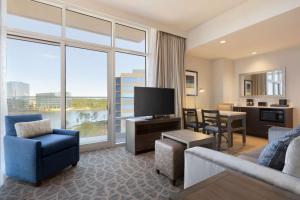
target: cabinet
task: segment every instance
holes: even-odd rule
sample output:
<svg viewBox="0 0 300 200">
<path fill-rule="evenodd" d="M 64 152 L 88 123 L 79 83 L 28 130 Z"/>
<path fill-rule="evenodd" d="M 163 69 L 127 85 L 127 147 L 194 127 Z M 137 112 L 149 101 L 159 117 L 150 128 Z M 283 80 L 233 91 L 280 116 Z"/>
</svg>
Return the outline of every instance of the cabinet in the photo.
<svg viewBox="0 0 300 200">
<path fill-rule="evenodd" d="M 155 140 L 162 138 L 160 133 L 169 131 L 178 130 L 181 128 L 181 118 L 168 118 L 154 119 L 136 118 L 126 119 L 126 150 L 131 153 L 136 154 L 144 152 L 154 150 Z"/>
<path fill-rule="evenodd" d="M 292 128 L 293 126 L 293 108 L 282 108 L 260 107 L 234 107 L 234 111 L 246 112 L 247 135 L 257 136 L 260 137 L 267 138 L 268 136 L 268 129 L 273 126 L 276 126 Z"/>
</svg>

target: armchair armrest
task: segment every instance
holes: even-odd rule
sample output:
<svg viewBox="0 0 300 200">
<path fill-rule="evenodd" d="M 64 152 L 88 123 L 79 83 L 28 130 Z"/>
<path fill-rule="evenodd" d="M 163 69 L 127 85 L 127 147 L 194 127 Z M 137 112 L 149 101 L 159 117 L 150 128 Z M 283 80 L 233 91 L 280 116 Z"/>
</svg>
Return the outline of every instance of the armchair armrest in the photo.
<svg viewBox="0 0 300 200">
<path fill-rule="evenodd" d="M 79 136 L 80 132 L 78 131 L 73 130 L 59 129 L 53 129 L 53 134 L 67 135 L 76 137 L 78 142 L 79 145 Z"/>
<path fill-rule="evenodd" d="M 37 183 L 41 178 L 41 173 L 40 169 L 41 161 L 41 143 L 40 141 L 24 138 L 13 136 L 9 136 L 5 135 L 4 138 L 4 150 L 6 173 L 9 176 L 13 176 L 20 179 L 24 179 L 28 181 L 33 183 Z"/>
<path fill-rule="evenodd" d="M 268 139 L 269 143 L 277 139 L 282 136 L 283 136 L 288 133 L 288 132 L 292 130 L 291 128 L 279 127 L 274 127 L 276 126 L 269 128 L 268 133 Z"/>
</svg>

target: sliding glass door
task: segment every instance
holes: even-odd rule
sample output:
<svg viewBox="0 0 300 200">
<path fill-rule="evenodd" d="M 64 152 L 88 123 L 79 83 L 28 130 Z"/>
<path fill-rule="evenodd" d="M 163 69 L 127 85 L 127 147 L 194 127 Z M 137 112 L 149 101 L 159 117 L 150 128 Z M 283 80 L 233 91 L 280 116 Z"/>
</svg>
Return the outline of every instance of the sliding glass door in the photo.
<svg viewBox="0 0 300 200">
<path fill-rule="evenodd" d="M 61 110 L 60 101 L 61 97 L 60 90 L 60 65 L 61 59 L 60 48 L 57 44 L 43 43 L 35 41 L 28 41 L 16 39 L 7 39 L 7 96 L 8 114 L 12 115 L 17 114 L 30 114 L 39 113 L 43 115 L 43 118 L 51 119 L 52 127 L 55 128 L 60 128 L 61 124 L 61 119 L 60 114 Z"/>
<path fill-rule="evenodd" d="M 107 141 L 108 131 L 108 118 L 109 120 L 108 105 L 109 100 L 108 93 L 108 54 L 104 52 L 66 46 L 66 129 L 80 130 L 81 142 L 84 143 L 89 143 L 94 142 Z"/>
</svg>

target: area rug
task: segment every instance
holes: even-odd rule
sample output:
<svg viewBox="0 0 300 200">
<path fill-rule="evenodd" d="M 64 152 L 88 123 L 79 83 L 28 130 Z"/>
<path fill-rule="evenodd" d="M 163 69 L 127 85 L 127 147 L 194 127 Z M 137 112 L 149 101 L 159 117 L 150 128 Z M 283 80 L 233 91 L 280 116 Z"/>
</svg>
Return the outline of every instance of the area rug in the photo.
<svg viewBox="0 0 300 200">
<path fill-rule="evenodd" d="M 168 178 L 162 175 L 156 174 L 154 167 L 154 152 L 146 153 L 134 156 L 126 151 L 124 146 L 119 147 L 96 151 L 81 154 L 80 161 L 76 167 L 66 169 L 54 177 L 42 182 L 41 187 L 35 187 L 22 182 L 16 181 L 10 178 L 7 178 L 4 185 L 0 189 L 0 200 L 11 200 L 15 199 L 30 200 L 109 200 L 160 200 L 169 199 L 169 196 L 182 190 L 184 183 L 179 181 L 177 187 L 172 186 Z M 247 144 L 243 147 L 242 138 L 240 134 L 234 134 L 234 143 L 233 147 L 228 149 L 224 139 L 221 147 L 223 152 L 233 155 L 238 155 L 242 152 L 249 151 L 259 148 L 266 144 L 267 140 L 254 137 L 247 136 Z"/>
<path fill-rule="evenodd" d="M 4 185 L 0 189 L 0 200 L 7 200 L 18 199 L 27 200 L 91 200 L 139 200 L 168 199 L 170 195 L 181 190 L 182 183 L 175 188 L 165 176 L 156 174 L 154 167 L 154 153 L 150 152 L 134 156 L 126 152 L 124 146 L 108 149 L 85 153 L 81 154 L 80 161 L 76 167 L 66 169 L 54 177 L 44 181 L 40 187 L 36 187 L 7 178 Z"/>
</svg>

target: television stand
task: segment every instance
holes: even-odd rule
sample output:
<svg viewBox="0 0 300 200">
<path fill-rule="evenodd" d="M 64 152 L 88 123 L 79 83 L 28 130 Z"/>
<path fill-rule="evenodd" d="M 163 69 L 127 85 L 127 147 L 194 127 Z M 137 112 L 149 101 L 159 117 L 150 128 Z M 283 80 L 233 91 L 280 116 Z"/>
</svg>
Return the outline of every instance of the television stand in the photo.
<svg viewBox="0 0 300 200">
<path fill-rule="evenodd" d="M 160 133 L 170 131 L 177 130 L 181 129 L 181 118 L 170 117 L 168 118 L 158 118 L 154 119 L 138 118 L 131 118 L 126 120 L 126 150 L 131 153 L 136 154 L 134 155 L 141 153 L 154 150 L 155 140 L 162 138 Z"/>
</svg>

